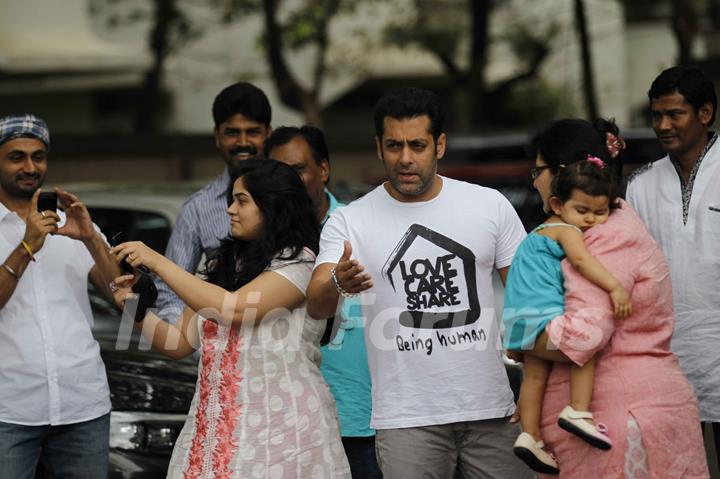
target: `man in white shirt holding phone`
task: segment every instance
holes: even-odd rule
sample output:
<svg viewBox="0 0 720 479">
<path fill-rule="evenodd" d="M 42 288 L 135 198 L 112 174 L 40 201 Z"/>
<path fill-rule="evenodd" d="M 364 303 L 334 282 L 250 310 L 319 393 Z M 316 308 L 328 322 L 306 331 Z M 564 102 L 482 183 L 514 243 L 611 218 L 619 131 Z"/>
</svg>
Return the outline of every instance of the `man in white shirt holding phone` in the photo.
<svg viewBox="0 0 720 479">
<path fill-rule="evenodd" d="M 3 477 L 31 479 L 41 456 L 54 477 L 96 478 L 107 477 L 110 398 L 108 384 L 99 346 L 91 334 L 92 317 L 87 290 L 88 277 L 110 297 L 110 281 L 120 273 L 102 234 L 93 224 L 85 206 L 72 194 L 56 189 L 57 199 L 65 211 L 57 212 L 53 209 L 38 211 L 38 200 L 47 169 L 49 131 L 44 121 L 32 115 L 0 117 L 0 276 L 0 349 L 3 353 L 0 370 L 0 470 Z"/>
</svg>

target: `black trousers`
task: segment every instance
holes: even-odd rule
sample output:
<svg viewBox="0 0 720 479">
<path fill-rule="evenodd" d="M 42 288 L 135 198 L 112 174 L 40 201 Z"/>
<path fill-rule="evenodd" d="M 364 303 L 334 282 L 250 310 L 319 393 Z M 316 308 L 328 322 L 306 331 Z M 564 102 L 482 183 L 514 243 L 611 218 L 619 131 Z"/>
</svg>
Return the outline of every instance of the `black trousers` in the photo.
<svg viewBox="0 0 720 479">
<path fill-rule="evenodd" d="M 352 479 L 382 479 L 382 474 L 377 463 L 375 451 L 375 436 L 367 437 L 342 437 L 343 444 L 351 469 Z"/>
<path fill-rule="evenodd" d="M 714 444 L 716 456 L 719 470 L 720 468 L 720 422 L 706 422 L 701 424 L 704 426 L 706 425 L 712 427 L 712 430 L 714 438 Z M 713 470 L 710 474 L 712 475 Z"/>
</svg>

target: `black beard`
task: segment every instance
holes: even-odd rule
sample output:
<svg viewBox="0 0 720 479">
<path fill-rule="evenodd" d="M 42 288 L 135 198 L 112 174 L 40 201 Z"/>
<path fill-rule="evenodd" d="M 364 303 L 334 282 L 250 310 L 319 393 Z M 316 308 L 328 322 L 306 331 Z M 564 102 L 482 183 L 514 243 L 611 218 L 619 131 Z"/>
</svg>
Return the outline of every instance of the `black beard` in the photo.
<svg viewBox="0 0 720 479">
<path fill-rule="evenodd" d="M 44 177 L 39 174 L 17 174 L 13 182 L 8 183 L 2 182 L 1 187 L 9 196 L 20 198 L 31 198 L 37 189 L 41 187 L 44 181 Z M 19 182 L 29 178 L 38 180 L 37 186 L 31 189 L 25 189 L 18 186 Z"/>
</svg>

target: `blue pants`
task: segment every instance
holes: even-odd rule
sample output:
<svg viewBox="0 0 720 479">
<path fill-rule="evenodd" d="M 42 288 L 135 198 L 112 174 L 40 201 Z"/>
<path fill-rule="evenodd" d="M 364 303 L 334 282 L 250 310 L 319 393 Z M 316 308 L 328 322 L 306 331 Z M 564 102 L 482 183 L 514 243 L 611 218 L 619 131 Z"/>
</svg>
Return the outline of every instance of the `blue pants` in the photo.
<svg viewBox="0 0 720 479">
<path fill-rule="evenodd" d="M 41 457 L 49 470 L 51 478 L 58 479 L 95 479 L 108 477 L 109 413 L 94 420 L 73 424 L 57 426 L 44 425 L 40 426 L 27 426 L 0 422 L 0 469 L 2 477 L 17 479 L 33 479 L 38 461 Z"/>
</svg>

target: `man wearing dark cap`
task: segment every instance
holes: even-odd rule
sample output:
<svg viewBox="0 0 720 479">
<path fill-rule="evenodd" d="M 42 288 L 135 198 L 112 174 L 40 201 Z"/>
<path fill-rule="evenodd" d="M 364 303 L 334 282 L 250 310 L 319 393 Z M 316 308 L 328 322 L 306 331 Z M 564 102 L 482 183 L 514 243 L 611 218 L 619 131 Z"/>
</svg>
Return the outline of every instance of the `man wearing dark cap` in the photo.
<svg viewBox="0 0 720 479">
<path fill-rule="evenodd" d="M 107 476 L 110 398 L 106 375 L 99 348 L 91 333 L 92 316 L 87 291 L 88 278 L 110 297 L 109 282 L 120 273 L 102 235 L 94 226 L 84 205 L 72 194 L 55 189 L 64 212 L 37 211 L 38 199 L 47 168 L 49 133 L 44 121 L 32 115 L 0 117 L 0 276 L 0 350 L 3 354 L 0 369 L 0 476 L 11 478 L 31 478 L 41 456 L 54 477 L 81 478 L 98 478 Z"/>
<path fill-rule="evenodd" d="M 271 109 L 268 99 L 262 90 L 247 82 L 239 82 L 225 88 L 215 98 L 212 109 L 215 126 L 214 133 L 216 145 L 224 159 L 226 167 L 222 173 L 205 187 L 188 198 L 182 207 L 165 253 L 168 258 L 188 271 L 195 273 L 202 257 L 219 246 L 220 240 L 230 235 L 230 222 L 226 212 L 227 206 L 226 194 L 230 180 L 228 168 L 239 162 L 260 156 L 266 139 L 271 133 Z M 180 317 L 184 303 L 159 279 L 157 283 L 159 294 L 156 306 L 161 317 L 173 323 Z"/>
</svg>

